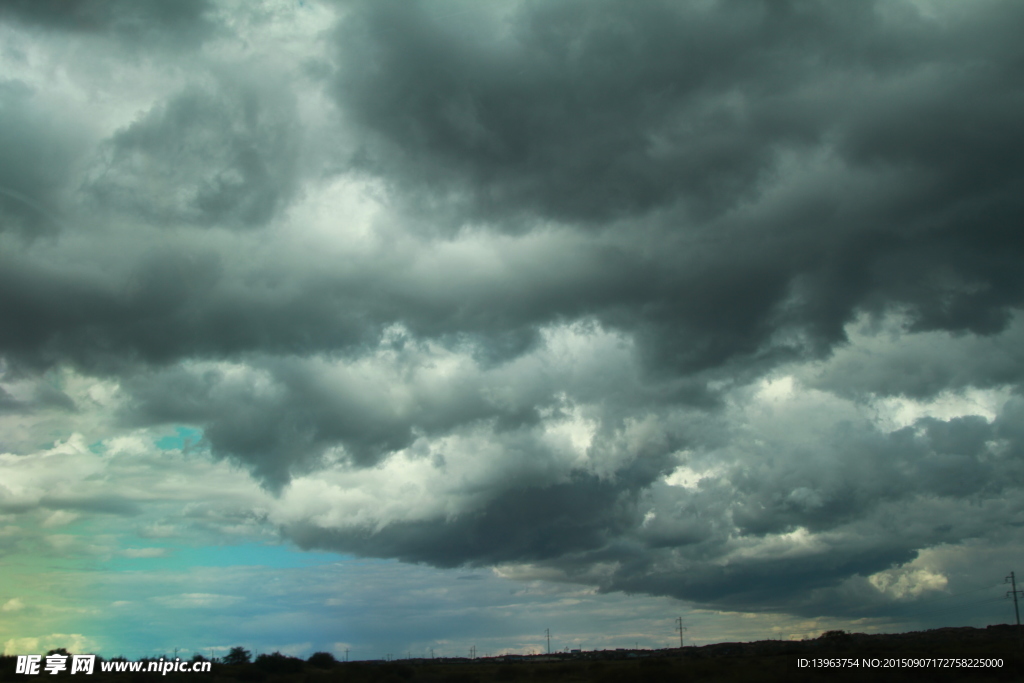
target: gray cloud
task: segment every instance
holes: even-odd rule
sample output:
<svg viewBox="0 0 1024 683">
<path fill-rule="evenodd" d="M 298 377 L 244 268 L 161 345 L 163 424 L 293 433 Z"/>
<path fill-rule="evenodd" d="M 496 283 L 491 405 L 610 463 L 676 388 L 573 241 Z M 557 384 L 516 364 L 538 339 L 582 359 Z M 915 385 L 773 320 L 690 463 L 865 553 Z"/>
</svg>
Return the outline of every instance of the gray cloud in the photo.
<svg viewBox="0 0 1024 683">
<path fill-rule="evenodd" d="M 5 412 L 19 412 L 24 409 L 24 404 L 12 396 L 11 394 L 4 390 L 0 390 L 0 411 Z"/>
<path fill-rule="evenodd" d="M 54 234 L 62 225 L 51 208 L 67 177 L 71 142 L 58 117 L 32 103 L 33 88 L 19 80 L 6 80 L 0 84 L 0 152 L 6 162 L 0 170 L 0 232 L 11 232 L 30 238 Z"/>
<path fill-rule="evenodd" d="M 164 83 L 138 111 L 106 110 L 81 130 L 68 125 L 38 82 L 11 80 L 0 89 L 0 356 L 28 378 L 56 368 L 117 382 L 117 418 L 124 429 L 177 424 L 200 428 L 213 456 L 242 464 L 279 498 L 270 518 L 298 545 L 447 566 L 522 564 L 611 590 L 670 595 L 712 607 L 846 613 L 872 590 L 868 577 L 915 561 L 925 549 L 980 541 L 1020 517 L 1020 356 L 1022 163 L 1020 6 L 991 2 L 926 10 L 914 3 L 724 2 L 703 4 L 579 2 L 501 4 L 357 2 L 340 7 L 335 27 L 280 42 L 280 72 L 259 70 L 263 15 L 209 29 L 214 6 L 99 3 L 6 4 L 6 29 L 29 38 L 58 30 L 86 52 L 111 34 L 159 62 Z M 182 74 L 143 39 L 155 30 L 178 46 L 203 44 Z M 32 411 L 75 410 L 74 401 L 57 390 L 33 397 Z M 0 386 L 0 412 L 30 410 L 24 397 Z M 793 395 L 775 399 L 765 383 L 789 376 Z M 963 406 L 971 392 L 983 392 L 992 405 Z"/>
<path fill-rule="evenodd" d="M 305 520 L 285 527 L 285 533 L 301 545 L 449 566 L 517 562 L 558 571 L 565 580 L 596 584 L 604 590 L 668 595 L 713 608 L 782 610 L 809 615 L 850 613 L 863 608 L 864 593 L 834 590 L 852 577 L 867 577 L 913 560 L 921 549 L 998 535 L 1011 520 L 1024 521 L 1024 510 L 1017 500 L 1024 478 L 1017 456 L 1022 445 L 1015 437 L 1003 436 L 1007 425 L 1017 425 L 1020 400 L 1013 400 L 992 424 L 977 415 L 947 420 L 924 418 L 909 427 L 885 434 L 867 421 L 852 424 L 841 420 L 803 449 L 793 449 L 781 436 L 770 442 L 730 440 L 731 456 L 715 458 L 716 468 L 693 487 L 668 486 L 661 478 L 676 465 L 677 444 L 656 444 L 609 480 L 577 475 L 562 483 L 523 485 L 509 480 L 479 509 L 447 519 L 392 523 L 379 530 L 358 525 L 330 528 Z M 889 609 L 874 590 L 867 591 L 880 614 Z"/>
<path fill-rule="evenodd" d="M 756 353 L 784 323 L 821 345 L 835 343 L 856 307 L 907 306 L 921 328 L 996 332 L 1006 323 L 1007 306 L 1020 304 L 1021 284 L 1013 257 L 1021 249 L 1012 218 L 1019 209 L 1016 103 L 1019 50 L 1003 26 L 1020 23 L 1017 11 L 986 4 L 959 32 L 900 8 L 863 4 L 845 9 L 826 4 L 727 3 L 683 8 L 661 2 L 522 5 L 497 18 L 488 9 L 463 7 L 461 19 L 417 5 L 370 3 L 342 24 L 335 92 L 340 105 L 368 134 L 356 162 L 402 185 L 396 199 L 437 217 L 433 224 L 456 229 L 467 220 L 519 231 L 537 218 L 623 230 L 655 256 L 643 265 L 649 285 L 640 296 L 647 310 L 600 295 L 587 303 L 602 319 L 649 334 L 659 361 L 690 367 Z M 691 342 L 685 355 L 664 348 L 680 337 Z M 829 187 L 810 176 L 815 165 L 835 186 Z"/>
<path fill-rule="evenodd" d="M 1020 357 L 1020 320 L 1015 318 L 1003 333 L 983 336 L 956 334 L 940 331 L 909 335 L 902 333 L 906 320 L 894 321 L 871 330 L 872 324 L 868 324 L 856 330 L 850 344 L 837 348 L 829 362 L 804 374 L 804 381 L 811 385 L 839 394 L 862 397 L 871 395 L 898 396 L 926 399 L 944 391 L 961 391 L 970 387 L 987 388 L 1019 384 L 1021 371 L 1024 367 Z"/>
<path fill-rule="evenodd" d="M 831 19 L 817 8 L 807 13 L 806 24 L 786 33 L 768 4 L 724 5 L 710 11 L 647 1 L 627 8 L 611 3 L 566 3 L 551 5 L 528 3 L 516 6 L 507 18 L 490 9 L 459 5 L 464 16 L 452 18 L 440 9 L 420 4 L 369 3 L 345 23 L 337 40 L 342 52 L 336 90 L 340 103 L 377 135 L 383 149 L 365 148 L 370 159 L 416 188 L 466 197 L 487 220 L 496 211 L 538 213 L 563 219 L 601 222 L 681 202 L 698 215 L 720 211 L 754 191 L 754 183 L 772 165 L 773 147 L 816 142 L 827 123 L 819 113 L 818 126 L 807 126 L 806 110 L 785 114 L 787 95 L 805 79 L 805 50 L 821 51 L 829 27 L 818 33 L 813 25 Z M 766 63 L 755 56 L 776 51 L 778 60 Z M 767 91 L 780 88 L 773 102 L 760 103 Z M 870 18 L 870 13 L 860 8 L 848 13 Z"/>
<path fill-rule="evenodd" d="M 166 3 L 155 0 L 142 0 L 137 2 L 130 0 L 5 0 L 0 6 L 0 18 L 13 20 L 41 28 L 90 33 L 111 33 L 123 39 L 142 44 L 165 38 L 167 34 L 175 34 L 177 39 L 192 43 L 195 39 L 211 32 L 212 28 L 205 16 L 211 5 L 205 0 L 184 0 L 180 2 Z"/>
<path fill-rule="evenodd" d="M 374 556 L 394 557 L 411 562 L 425 562 L 437 566 L 485 565 L 514 561 L 525 562 L 549 560 L 580 552 L 602 548 L 635 524 L 636 510 L 632 500 L 641 486 L 651 483 L 653 476 L 625 484 L 603 482 L 593 476 L 580 475 L 565 483 L 510 489 L 497 495 L 482 509 L 442 524 L 435 520 L 391 524 L 379 532 L 336 533 L 301 522 L 285 529 L 286 535 L 303 547 L 332 549 Z"/>
<path fill-rule="evenodd" d="M 360 151 L 364 170 L 387 179 L 398 202 L 419 196 L 422 183 L 445 182 L 454 190 L 432 193 L 432 225 L 457 227 L 469 219 L 500 229 L 543 219 L 615 231 L 573 246 L 584 251 L 551 259 L 537 274 L 571 269 L 533 291 L 513 273 L 474 301 L 433 303 L 396 287 L 387 262 L 366 269 L 390 285 L 369 294 L 351 279 L 324 277 L 302 283 L 298 295 L 325 329 L 296 320 L 311 343 L 332 349 L 339 343 L 317 302 L 341 295 L 358 297 L 360 323 L 370 328 L 399 319 L 421 335 L 469 331 L 509 340 L 543 323 L 589 316 L 639 335 L 655 361 L 682 371 L 781 353 L 819 353 L 844 337 L 842 326 L 857 310 L 907 307 L 919 328 L 998 332 L 1021 295 L 1013 257 L 1021 248 L 1011 227 L 1016 205 L 1014 156 L 1000 140 L 1014 140 L 1011 94 L 1010 48 L 998 38 L 977 45 L 981 80 L 966 75 L 922 36 L 922 18 L 863 7 L 839 11 L 811 3 L 781 18 L 772 5 L 724 6 L 716 11 L 674 10 L 652 2 L 635 8 L 526 5 L 511 17 L 504 41 L 441 40 L 459 26 L 377 3 L 353 9 L 339 34 L 341 68 L 333 89 L 357 136 L 395 147 L 392 152 Z M 231 85 L 214 92 L 193 88 L 110 138 L 88 190 L 118 210 L 158 224 L 259 226 L 286 200 L 294 172 L 291 113 Z M 482 126 L 509 151 L 492 158 L 452 131 L 437 111 L 464 97 L 481 99 Z M 219 332 L 184 327 L 177 356 L 262 348 L 267 334 L 242 325 L 230 347 L 206 341 Z M 716 164 L 686 146 L 712 137 L 714 126 L 738 152 L 722 173 L 747 180 L 716 180 Z M 974 45 L 980 30 L 1012 22 L 991 7 L 956 39 L 960 51 Z M 933 151 L 970 147 L 972 163 L 1001 178 L 995 183 L 962 183 L 964 155 Z M 688 110 L 732 97 L 744 115 L 709 114 L 708 123 Z M 643 173 L 627 163 L 632 150 L 662 189 L 644 201 Z M 575 213 L 557 203 L 573 196 L 570 182 L 597 198 Z M 676 128 L 663 163 L 649 140 L 671 123 Z M 848 187 L 841 193 L 796 170 L 805 163 Z M 908 111 L 911 104 L 933 114 L 926 139 Z M 721 186 L 721 206 L 711 211 L 690 205 L 715 199 L 705 182 Z M 484 201 L 505 186 L 524 188 L 506 202 Z M 554 156 L 524 165 L 516 160 L 533 148 Z M 890 97 L 904 78 L 914 82 L 903 103 Z M 625 199 L 601 186 L 607 177 L 625 186 Z M 264 303 L 231 301 L 236 317 Z M 983 139 L 956 141 L 979 127 L 993 132 Z M 110 323 L 96 326 L 97 339 L 117 336 Z M 791 122 L 773 127 L 758 122 L 772 113 Z M 848 89 L 836 90 L 836 72 L 853 79 Z M 941 79 L 922 72 L 924 65 L 951 72 Z M 973 109 L 945 107 L 962 101 L 967 87 Z M 411 40 L 390 40 L 388 31 L 403 31 Z M 668 88 L 657 106 L 643 100 Z M 41 329 L 34 345 L 58 332 Z M 611 136 L 612 151 L 597 144 Z M 500 289 L 518 295 L 497 299 Z M 693 166 L 685 173 L 670 164 Z"/>
<path fill-rule="evenodd" d="M 192 90 L 182 93 L 125 129 L 116 133 L 103 149 L 89 189 L 101 203 L 160 224 L 181 224 L 256 227 L 266 223 L 287 195 L 294 180 L 295 145 L 285 102 L 270 100 L 280 94 L 259 93 L 255 87 L 229 86 L 215 92 Z"/>
</svg>

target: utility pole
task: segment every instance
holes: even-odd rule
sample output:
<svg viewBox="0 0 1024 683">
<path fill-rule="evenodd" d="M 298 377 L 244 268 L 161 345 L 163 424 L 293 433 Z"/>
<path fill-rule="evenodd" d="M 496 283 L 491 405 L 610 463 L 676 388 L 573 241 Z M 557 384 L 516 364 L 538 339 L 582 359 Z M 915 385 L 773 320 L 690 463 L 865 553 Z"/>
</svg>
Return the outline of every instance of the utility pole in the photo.
<svg viewBox="0 0 1024 683">
<path fill-rule="evenodd" d="M 470 658 L 475 660 L 476 656 L 476 647 L 474 644 L 470 649 Z"/>
<path fill-rule="evenodd" d="M 1012 570 L 1003 583 L 1010 582 L 1012 589 L 1006 593 L 1008 596 L 1012 595 L 1014 602 L 1016 621 L 1016 625 L 1020 627 L 1020 619 L 1018 603 L 1018 594 L 1024 593 L 1024 590 L 1017 590 L 1015 584 L 1015 575 Z"/>
<path fill-rule="evenodd" d="M 345 656 L 346 654 L 345 661 L 348 662 L 349 660 L 349 648 L 346 648 L 345 651 Z"/>
<path fill-rule="evenodd" d="M 545 632 L 547 640 L 547 654 L 551 654 L 550 641 L 550 630 L 546 628 Z"/>
<path fill-rule="evenodd" d="M 679 631 L 680 643 L 680 649 L 684 648 L 684 633 L 687 629 L 682 623 L 682 618 L 678 617 L 676 621 L 676 626 L 675 630 Z"/>
</svg>

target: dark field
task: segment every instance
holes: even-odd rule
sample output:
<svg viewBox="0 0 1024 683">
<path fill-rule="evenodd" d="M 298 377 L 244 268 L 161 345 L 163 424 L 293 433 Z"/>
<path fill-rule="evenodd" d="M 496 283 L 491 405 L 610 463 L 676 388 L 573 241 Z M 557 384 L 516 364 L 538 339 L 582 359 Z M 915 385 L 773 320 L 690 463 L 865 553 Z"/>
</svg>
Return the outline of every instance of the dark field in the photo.
<svg viewBox="0 0 1024 683">
<path fill-rule="evenodd" d="M 255 662 L 240 664 L 213 663 L 211 673 L 171 673 L 165 676 L 154 673 L 101 673 L 98 666 L 94 675 L 68 674 L 29 676 L 15 674 L 15 657 L 0 657 L 0 680 L 83 678 L 87 681 L 196 681 L 242 681 L 254 683 L 300 682 L 305 683 L 409 683 L 574 682 L 740 681 L 1024 681 L 1024 631 L 1003 625 L 984 628 L 950 628 L 902 634 L 871 635 L 831 632 L 815 640 L 730 643 L 665 650 L 615 650 L 528 657 L 502 657 L 470 659 L 411 659 L 391 662 L 377 661 L 337 662 L 323 652 L 304 660 L 278 654 L 260 655 Z"/>
</svg>

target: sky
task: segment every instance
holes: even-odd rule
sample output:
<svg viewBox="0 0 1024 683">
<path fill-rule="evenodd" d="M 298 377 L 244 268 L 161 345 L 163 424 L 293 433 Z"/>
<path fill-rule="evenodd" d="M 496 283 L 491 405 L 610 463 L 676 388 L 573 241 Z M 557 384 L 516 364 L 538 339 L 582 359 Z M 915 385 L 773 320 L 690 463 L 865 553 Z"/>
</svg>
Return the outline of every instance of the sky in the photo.
<svg viewBox="0 0 1024 683">
<path fill-rule="evenodd" d="M 109 655 L 223 654 L 233 646 L 305 657 L 318 650 L 355 658 L 543 652 L 548 628 L 555 648 L 671 647 L 681 617 L 687 643 L 814 637 L 831 628 L 871 633 L 1012 622 L 1004 578 L 1024 564 L 1024 4 L 992 0 L 763 1 L 455 0 L 2 0 L 0 19 L 0 643 L 8 655 L 60 647 Z"/>
</svg>

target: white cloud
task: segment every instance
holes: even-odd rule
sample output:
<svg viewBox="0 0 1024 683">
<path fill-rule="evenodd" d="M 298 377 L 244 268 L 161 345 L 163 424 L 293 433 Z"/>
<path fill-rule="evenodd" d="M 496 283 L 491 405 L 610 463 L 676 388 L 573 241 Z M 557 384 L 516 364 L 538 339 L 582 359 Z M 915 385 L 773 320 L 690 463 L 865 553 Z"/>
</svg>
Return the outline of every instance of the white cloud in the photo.
<svg viewBox="0 0 1024 683">
<path fill-rule="evenodd" d="M 165 548 L 127 548 L 120 552 L 126 557 L 135 558 L 154 558 L 167 556 L 169 554 L 169 550 Z"/>
<path fill-rule="evenodd" d="M 11 612 L 19 611 L 25 608 L 24 602 L 19 598 L 11 598 L 0 607 L 0 611 Z"/>
<path fill-rule="evenodd" d="M 152 600 L 166 607 L 177 609 L 222 608 L 244 600 L 239 596 L 204 593 L 184 593 L 182 594 L 152 597 Z"/>
<path fill-rule="evenodd" d="M 52 633 L 46 635 L 31 637 L 24 637 L 8 639 L 4 644 L 4 655 L 31 654 L 43 654 L 51 649 L 63 648 L 73 653 L 87 653 L 96 651 L 96 641 L 89 637 L 79 634 Z"/>
</svg>

